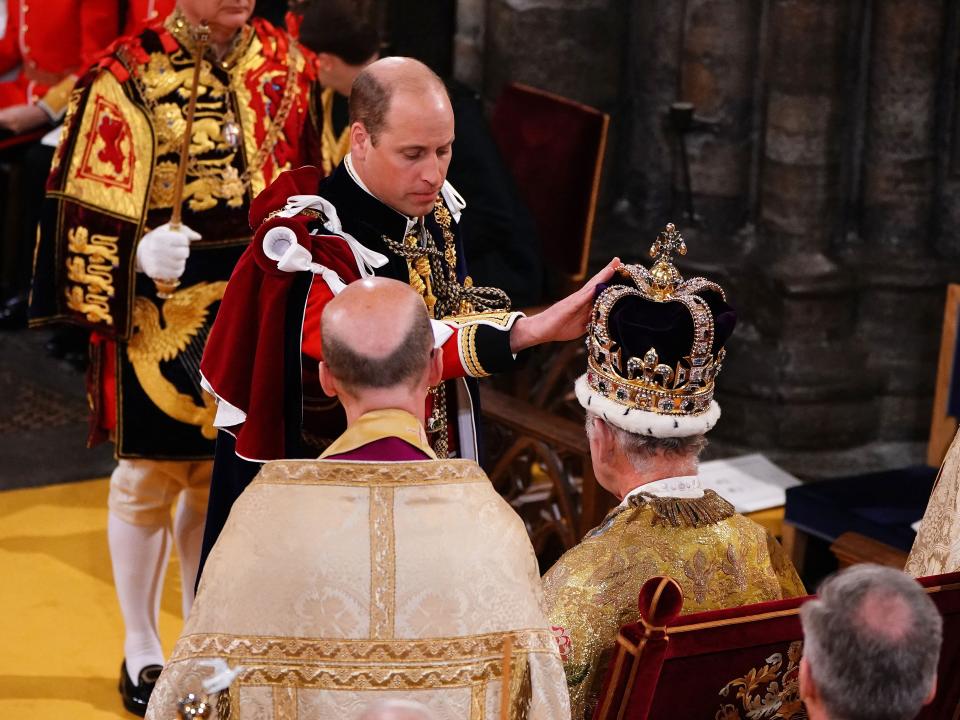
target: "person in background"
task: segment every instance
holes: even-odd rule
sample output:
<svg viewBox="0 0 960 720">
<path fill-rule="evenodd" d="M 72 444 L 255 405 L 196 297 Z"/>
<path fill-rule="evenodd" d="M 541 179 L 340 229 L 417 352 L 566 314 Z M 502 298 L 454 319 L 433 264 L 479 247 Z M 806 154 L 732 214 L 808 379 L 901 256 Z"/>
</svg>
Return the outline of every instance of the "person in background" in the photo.
<svg viewBox="0 0 960 720">
<path fill-rule="evenodd" d="M 8 6 L 9 19 L 6 31 L 0 42 L 0 72 L 11 71 L 15 77 L 0 84 L 0 129 L 12 135 L 22 135 L 39 129 L 54 128 L 47 136 L 18 146 L 19 160 L 13 160 L 19 171 L 16 180 L 19 202 L 16 208 L 8 204 L 6 210 L 21 213 L 19 221 L 8 226 L 20 228 L 4 241 L 11 244 L 5 254 L 11 265 L 3 270 L 6 284 L 0 299 L 0 329 L 10 330 L 25 327 L 27 320 L 27 295 L 44 186 L 59 136 L 58 130 L 66 111 L 71 93 L 79 76 L 118 36 L 134 34 L 149 24 L 162 21 L 173 10 L 174 0 L 46 0 L 11 0 Z M 47 348 L 55 357 L 67 357 L 77 368 L 86 366 L 86 334 L 75 329 L 58 332 Z M 63 33 L 64 27 L 77 28 L 76 32 Z"/>
<path fill-rule="evenodd" d="M 933 602 L 914 580 L 899 570 L 872 564 L 860 564 L 845 569 L 822 582 L 817 597 L 799 607 L 805 644 L 799 670 L 800 696 L 811 720 L 911 720 L 936 696 L 937 670 L 942 640 L 942 617 Z"/>
<path fill-rule="evenodd" d="M 419 292 L 432 317 L 450 326 L 450 336 L 444 344 L 444 380 L 430 393 L 428 432 L 439 457 L 480 458 L 477 424 L 479 401 L 476 379 L 513 368 L 518 352 L 542 343 L 575 339 L 583 335 L 595 285 L 611 277 L 617 258 L 577 291 L 530 317 L 510 309 L 510 299 L 498 288 L 476 286 L 467 273 L 458 224 L 466 203 L 445 178 L 454 136 L 454 118 L 444 84 L 429 68 L 414 59 L 394 57 L 375 61 L 357 76 L 351 94 L 351 151 L 329 177 L 321 179 L 320 169 L 305 167 L 284 174 L 256 200 L 249 216 L 256 236 L 231 279 L 200 364 L 205 388 L 217 398 L 217 450 L 201 562 L 212 547 L 233 503 L 266 460 L 315 456 L 343 431 L 344 419 L 339 404 L 319 396 L 312 367 L 324 357 L 316 320 L 324 306 L 343 285 L 373 274 L 407 282 Z"/>
<path fill-rule="evenodd" d="M 125 708 L 142 716 L 163 660 L 157 624 L 160 594 L 171 542 L 176 543 L 183 576 L 183 614 L 189 614 L 206 509 L 215 434 L 213 401 L 201 390 L 198 366 L 208 332 L 235 264 L 249 242 L 248 212 L 252 199 L 281 172 L 311 161 L 317 133 L 309 112 L 314 83 L 304 55 L 287 34 L 258 19 L 250 22 L 253 0 L 180 0 L 167 20 L 117 44 L 77 84 L 48 183 L 37 249 L 30 310 L 35 323 L 68 322 L 92 331 L 88 395 L 92 403 L 90 444 L 112 440 L 118 462 L 110 480 L 108 538 L 116 588 L 126 630 L 119 686 Z M 191 134 L 185 137 L 191 95 L 199 95 Z M 201 40 L 201 20 L 209 26 L 208 43 Z M 177 191 L 181 159 L 186 179 Z M 202 69 L 195 89 L 192 78 L 199 62 Z"/>
<path fill-rule="evenodd" d="M 459 223 L 471 276 L 478 285 L 493 286 L 505 290 L 517 308 L 531 307 L 543 301 L 544 267 L 536 228 L 531 215 L 520 199 L 515 184 L 491 135 L 478 94 L 464 84 L 450 78 L 444 78 L 455 119 L 456 133 L 447 179 L 470 201 Z M 350 149 L 348 99 L 353 81 L 362 69 L 381 56 L 381 39 L 376 28 L 351 0 L 309 0 L 298 5 L 292 13 L 299 17 L 299 41 L 315 54 L 318 79 L 324 87 L 319 113 L 323 119 L 322 155 L 324 172 L 329 175 Z"/>
</svg>

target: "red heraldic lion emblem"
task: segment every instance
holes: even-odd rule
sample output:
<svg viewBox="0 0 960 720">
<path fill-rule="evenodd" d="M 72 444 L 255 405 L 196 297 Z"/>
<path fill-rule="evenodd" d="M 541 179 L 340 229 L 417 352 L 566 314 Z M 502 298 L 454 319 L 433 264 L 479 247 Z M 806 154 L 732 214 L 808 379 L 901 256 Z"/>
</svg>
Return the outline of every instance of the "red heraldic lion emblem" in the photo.
<svg viewBox="0 0 960 720">
<path fill-rule="evenodd" d="M 86 144 L 83 151 L 78 177 L 95 181 L 110 187 L 117 187 L 127 191 L 132 191 L 134 182 L 133 172 L 134 158 L 131 128 L 119 108 L 114 104 L 102 97 L 96 97 L 95 102 L 93 120 L 85 137 Z"/>
</svg>

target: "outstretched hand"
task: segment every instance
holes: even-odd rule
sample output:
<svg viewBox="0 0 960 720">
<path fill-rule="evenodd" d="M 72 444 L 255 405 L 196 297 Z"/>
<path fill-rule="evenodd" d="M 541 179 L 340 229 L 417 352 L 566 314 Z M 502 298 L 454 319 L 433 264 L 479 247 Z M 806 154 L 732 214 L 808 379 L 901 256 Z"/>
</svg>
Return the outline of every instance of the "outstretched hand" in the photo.
<svg viewBox="0 0 960 720">
<path fill-rule="evenodd" d="M 545 342 L 573 340 L 583 335 L 589 321 L 595 295 L 595 289 L 598 284 L 608 282 L 621 264 L 619 258 L 615 258 L 577 291 L 552 305 L 537 315 L 521 318 L 512 327 L 510 339 L 512 352 L 516 353 L 522 350 Z"/>
</svg>

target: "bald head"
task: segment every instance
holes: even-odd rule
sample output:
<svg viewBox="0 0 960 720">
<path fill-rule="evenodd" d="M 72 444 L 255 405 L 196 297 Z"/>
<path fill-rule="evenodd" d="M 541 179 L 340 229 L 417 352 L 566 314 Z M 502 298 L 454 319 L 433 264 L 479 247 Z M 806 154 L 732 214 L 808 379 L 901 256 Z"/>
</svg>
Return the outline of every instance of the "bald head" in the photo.
<svg viewBox="0 0 960 720">
<path fill-rule="evenodd" d="M 398 57 L 388 57 L 376 61 L 367 66 L 354 81 L 349 99 L 350 122 L 363 124 L 375 145 L 383 131 L 389 127 L 391 105 L 397 96 L 416 98 L 419 104 L 427 103 L 442 109 L 451 108 L 444 82 L 427 66 L 414 58 Z"/>
<path fill-rule="evenodd" d="M 434 720 L 435 716 L 427 707 L 418 702 L 406 700 L 391 700 L 377 703 L 360 716 L 360 720 Z"/>
<path fill-rule="evenodd" d="M 388 278 L 368 278 L 350 284 L 327 304 L 321 317 L 321 336 L 324 361 L 334 378 L 345 387 L 355 391 L 365 388 L 387 388 L 418 382 L 427 369 L 433 344 L 433 335 L 426 309 L 421 297 L 406 284 Z"/>
<path fill-rule="evenodd" d="M 900 571 L 876 565 L 853 565 L 831 577 L 819 587 L 818 597 L 801 605 L 800 613 L 804 634 L 804 661 L 816 693 L 804 688 L 807 680 L 801 679 L 801 693 L 819 700 L 828 711 L 825 716 L 861 720 L 883 718 L 897 720 L 914 718 L 924 703 L 932 698 L 942 636 L 942 620 L 938 609 L 916 581 Z"/>
</svg>

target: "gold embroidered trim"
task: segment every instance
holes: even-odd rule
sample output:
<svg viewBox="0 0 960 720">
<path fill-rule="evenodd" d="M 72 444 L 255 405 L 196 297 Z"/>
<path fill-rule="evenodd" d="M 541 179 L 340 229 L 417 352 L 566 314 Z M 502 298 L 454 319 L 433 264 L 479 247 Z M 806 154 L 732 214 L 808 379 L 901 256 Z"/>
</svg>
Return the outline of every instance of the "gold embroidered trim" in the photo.
<svg viewBox="0 0 960 720">
<path fill-rule="evenodd" d="M 443 318 L 443 322 L 458 327 L 470 326 L 480 323 L 492 325 L 505 329 L 513 324 L 514 318 L 523 315 L 518 312 L 504 311 L 506 312 L 490 312 L 472 313 L 448 316 Z"/>
<path fill-rule="evenodd" d="M 479 325 L 474 324 L 462 328 L 459 334 L 460 345 L 462 350 L 462 356 L 464 360 L 465 368 L 471 376 L 479 378 L 490 376 L 490 373 L 486 372 L 480 363 L 476 347 L 476 333 Z"/>
<path fill-rule="evenodd" d="M 465 636 L 386 640 L 302 638 L 279 636 L 248 636 L 225 634 L 195 634 L 182 636 L 171 657 L 171 662 L 197 658 L 229 655 L 232 662 L 242 666 L 247 664 L 296 663 L 305 665 L 376 666 L 395 667 L 399 664 L 451 663 L 468 662 L 501 658 L 508 638 L 512 641 L 514 652 L 541 653 L 552 654 L 556 649 L 556 641 L 550 630 L 534 628 Z"/>
<path fill-rule="evenodd" d="M 488 681 L 502 677 L 504 646 L 512 642 L 512 662 L 516 670 L 517 686 L 510 685 L 513 711 L 529 703 L 529 654 L 556 654 L 556 644 L 549 630 L 533 629 L 464 637 L 382 641 L 360 640 L 326 640 L 215 635 L 194 635 L 181 637 L 169 664 L 195 659 L 228 656 L 231 662 L 245 667 L 233 686 L 235 691 L 244 686 L 273 686 L 313 689 L 341 689 L 359 690 L 470 687 L 472 700 Z"/>
<path fill-rule="evenodd" d="M 370 622 L 369 635 L 375 639 L 393 639 L 395 624 L 395 566 L 394 487 L 373 487 L 371 491 L 369 506 L 370 530 Z"/>
<path fill-rule="evenodd" d="M 298 716 L 298 708 L 297 687 L 289 685 L 274 686 L 273 690 L 274 720 L 297 720 Z"/>
<path fill-rule="evenodd" d="M 326 216 L 321 212 L 310 208 L 306 208 L 299 211 L 299 214 L 302 215 L 318 219 L 324 222 L 327 220 Z M 283 212 L 284 208 L 280 208 L 273 211 L 266 215 L 261 223 L 262 224 L 278 216 Z"/>
<path fill-rule="evenodd" d="M 734 506 L 712 490 L 706 489 L 702 498 L 689 498 L 659 497 L 641 492 L 631 497 L 629 502 L 634 508 L 649 504 L 654 514 L 653 525 L 669 524 L 674 527 L 682 526 L 696 528 L 721 522 L 736 514 Z"/>
<path fill-rule="evenodd" d="M 486 691 L 487 686 L 485 682 L 479 682 L 472 685 L 471 690 L 471 703 L 470 720 L 485 720 L 486 712 L 485 713 Z"/>
<path fill-rule="evenodd" d="M 452 459 L 439 461 L 429 460 L 420 461 L 381 463 L 351 461 L 282 460 L 265 463 L 253 484 L 284 485 L 327 485 L 357 487 L 408 487 L 453 484 L 489 483 L 488 478 L 474 460 Z"/>
</svg>

